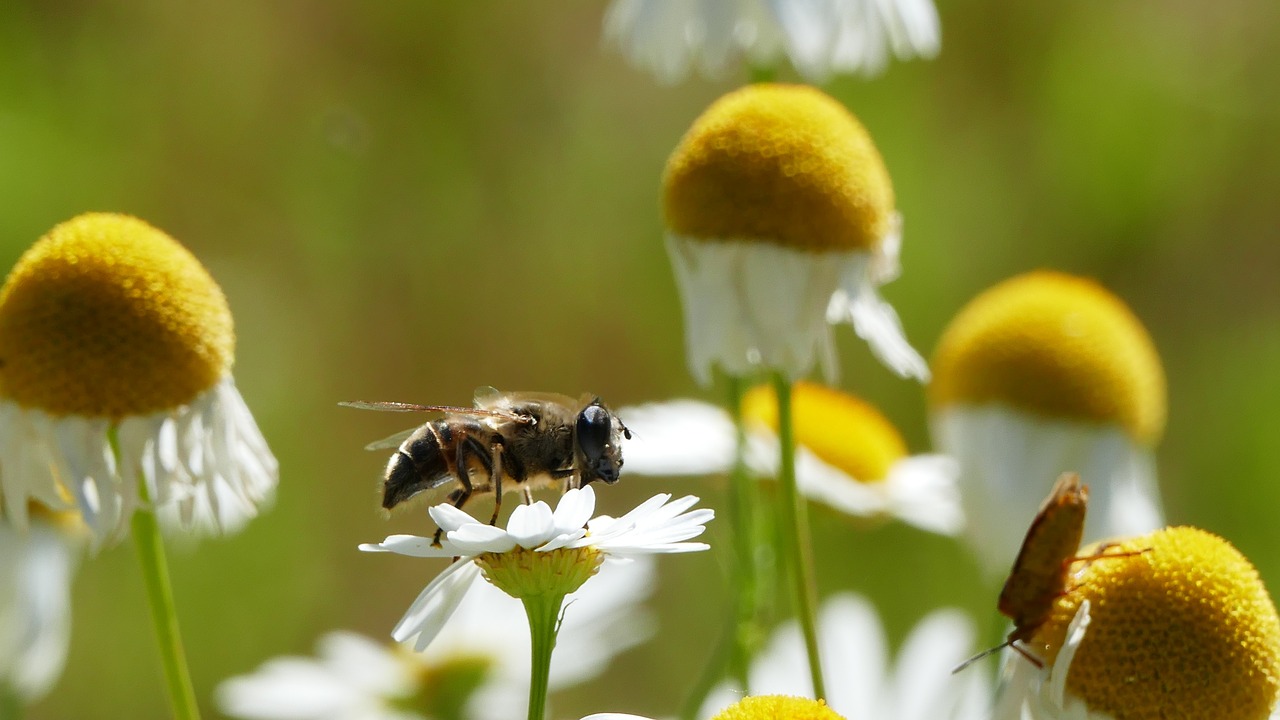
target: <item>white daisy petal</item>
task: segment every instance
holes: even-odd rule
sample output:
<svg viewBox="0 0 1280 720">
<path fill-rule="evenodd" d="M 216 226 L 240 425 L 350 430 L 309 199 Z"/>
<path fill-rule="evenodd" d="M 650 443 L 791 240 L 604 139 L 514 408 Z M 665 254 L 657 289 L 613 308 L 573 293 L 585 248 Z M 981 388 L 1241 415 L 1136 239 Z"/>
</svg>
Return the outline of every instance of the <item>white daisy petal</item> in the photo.
<svg viewBox="0 0 1280 720">
<path fill-rule="evenodd" d="M 847 593 L 833 596 L 824 603 L 817 619 L 828 695 L 826 699 L 832 710 L 847 718 L 892 718 L 896 720 L 986 720 L 991 717 L 990 690 L 978 667 L 967 670 L 967 678 L 950 674 L 949 667 L 968 650 L 974 636 L 971 622 L 955 610 L 936 611 L 920 622 L 908 637 L 892 666 L 887 661 L 887 642 L 873 606 L 863 598 Z M 813 691 L 798 623 L 791 621 L 778 628 L 750 667 L 747 694 L 806 696 Z M 697 713 L 700 718 L 708 718 L 742 697 L 742 691 L 721 684 Z"/>
<path fill-rule="evenodd" d="M 646 475 L 701 475 L 725 473 L 731 468 L 735 449 L 735 430 L 728 413 L 716 406 L 696 400 L 675 400 L 622 408 L 616 414 L 624 419 L 633 436 L 625 445 L 625 472 Z"/>
<path fill-rule="evenodd" d="M 605 41 L 617 46 L 632 64 L 648 70 L 663 84 L 679 82 L 694 68 L 710 79 L 722 78 L 733 61 L 743 59 L 754 65 L 772 65 L 783 54 L 806 80 L 819 83 L 835 73 L 875 74 L 883 70 L 890 54 L 902 59 L 934 57 L 939 47 L 938 17 L 931 0 L 680 0 L 613 0 L 604 16 Z"/>
<path fill-rule="evenodd" d="M 404 642 L 413 639 L 413 647 L 420 652 L 428 646 L 463 600 L 479 572 L 479 568 L 473 563 L 460 560 L 451 564 L 426 586 L 393 630 L 392 638 Z"/>
</svg>

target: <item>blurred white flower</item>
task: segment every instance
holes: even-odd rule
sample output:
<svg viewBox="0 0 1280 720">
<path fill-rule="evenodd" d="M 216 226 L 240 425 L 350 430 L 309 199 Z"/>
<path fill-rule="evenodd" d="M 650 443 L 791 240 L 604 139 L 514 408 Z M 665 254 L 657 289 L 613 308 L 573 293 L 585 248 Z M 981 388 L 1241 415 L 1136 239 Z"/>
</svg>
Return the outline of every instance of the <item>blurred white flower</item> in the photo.
<svg viewBox="0 0 1280 720">
<path fill-rule="evenodd" d="M 873 406 L 838 390 L 802 381 L 794 384 L 792 397 L 797 447 L 797 484 L 802 495 L 855 517 L 892 517 L 927 531 L 948 535 L 959 532 L 964 523 L 956 482 L 956 462 L 943 455 L 908 455 L 905 443 L 895 427 Z M 624 408 L 619 411 L 633 435 L 626 448 L 626 472 L 644 475 L 698 475 L 727 473 L 731 468 L 735 451 L 735 429 L 729 414 L 717 406 L 694 400 L 677 400 Z M 771 387 L 761 386 L 748 391 L 742 404 L 747 435 L 745 459 L 749 471 L 760 477 L 776 477 L 778 462 L 776 401 Z"/>
<path fill-rule="evenodd" d="M 252 674 L 228 679 L 217 689 L 217 701 L 224 715 L 251 720 L 424 720 L 432 717 L 431 709 L 447 703 L 462 703 L 461 716 L 470 720 L 509 720 L 527 713 L 530 646 L 528 625 L 521 603 L 474 575 L 467 602 L 461 605 L 425 652 L 416 653 L 407 645 L 381 643 L 349 631 L 327 633 L 318 643 L 316 658 L 284 657 L 270 660 Z M 653 558 L 642 557 L 630 562 L 609 561 L 600 570 L 602 582 L 591 583 L 567 598 L 574 610 L 565 614 L 552 661 L 549 685 L 553 691 L 583 682 L 601 673 L 612 658 L 645 640 L 653 630 L 652 615 L 641 606 L 654 587 L 655 575 Z"/>
<path fill-rule="evenodd" d="M 957 314 L 940 339 L 933 361 L 936 376 L 929 388 L 931 429 L 936 447 L 959 461 L 961 498 L 968 521 L 965 531 L 985 570 L 994 578 L 1008 571 L 1024 530 L 1006 518 L 1032 516 L 1055 479 L 1063 472 L 1076 472 L 1091 489 L 1085 537 L 1098 538 L 1139 534 L 1163 526 L 1152 452 L 1164 429 L 1167 392 L 1161 363 L 1149 334 L 1123 301 L 1093 281 L 1056 272 L 1037 271 L 1006 280 L 978 295 Z"/>
<path fill-rule="evenodd" d="M 0 687 L 6 688 L 27 704 L 41 698 L 51 689 L 63 670 L 70 636 L 70 583 L 83 547 L 83 528 L 66 514 L 52 515 L 40 507 L 30 516 L 27 528 L 21 529 L 0 520 Z"/>
<path fill-rule="evenodd" d="M 571 593 L 583 585 L 609 557 L 624 560 L 647 555 L 707 550 L 705 543 L 683 542 L 702 533 L 714 514 L 710 509 L 689 510 L 699 499 L 690 495 L 670 503 L 670 494 L 659 494 L 619 518 L 601 516 L 588 520 L 595 507 L 594 489 L 588 486 L 565 492 L 554 513 L 544 501 L 516 507 L 505 529 L 483 523 L 449 504 L 436 505 L 428 512 L 446 535 L 440 546 L 434 546 L 429 538 L 407 535 L 390 536 L 381 543 L 360 545 L 361 550 L 430 558 L 458 558 L 429 583 L 394 629 L 391 636 L 404 643 L 414 638 L 413 645 L 419 652 L 431 644 L 465 598 L 482 568 L 486 578 L 514 597 L 530 594 Z"/>
<path fill-rule="evenodd" d="M 606 40 L 618 46 L 632 64 L 651 71 L 662 83 L 678 83 L 692 68 L 710 77 L 722 77 L 740 58 L 750 65 L 771 65 L 784 54 L 796 70 L 809 81 L 821 81 L 837 73 L 879 74 L 892 54 L 900 59 L 935 57 L 940 47 L 939 17 L 931 0 L 614 0 L 605 13 L 604 28 Z"/>
<path fill-rule="evenodd" d="M 954 676 L 949 670 L 969 653 L 975 635 L 970 621 L 957 610 L 938 610 L 925 617 L 910 633 L 891 666 L 886 641 L 875 610 L 867 600 L 852 594 L 840 594 L 827 599 L 818 615 L 829 708 L 851 720 L 861 718 L 884 720 L 988 720 L 990 712 L 990 688 L 979 667 Z M 799 627 L 793 620 L 779 628 L 750 668 L 748 680 L 750 695 L 783 695 L 812 697 L 812 686 Z M 711 693 L 698 716 L 708 719 L 743 696 L 743 691 L 724 684 Z"/>
</svg>

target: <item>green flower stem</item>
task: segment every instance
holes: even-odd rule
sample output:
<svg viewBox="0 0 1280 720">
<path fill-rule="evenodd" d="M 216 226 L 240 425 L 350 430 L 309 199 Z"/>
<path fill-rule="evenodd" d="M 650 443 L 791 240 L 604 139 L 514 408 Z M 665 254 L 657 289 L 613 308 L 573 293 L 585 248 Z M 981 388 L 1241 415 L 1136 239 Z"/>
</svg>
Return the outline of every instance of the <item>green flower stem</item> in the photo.
<svg viewBox="0 0 1280 720">
<path fill-rule="evenodd" d="M 781 541 L 778 554 L 790 565 L 795 589 L 796 610 L 803 633 L 816 700 L 826 697 L 817 638 L 815 617 L 816 597 L 816 586 L 806 509 L 798 492 L 795 467 L 795 438 L 790 381 L 779 373 L 774 373 L 773 382 L 777 398 L 780 453 L 778 518 Z"/>
<path fill-rule="evenodd" d="M 760 576 L 762 570 L 756 548 L 760 538 L 760 525 L 758 516 L 759 488 L 748 472 L 745 460 L 745 451 L 747 439 L 742 404 L 747 385 L 743 378 L 731 377 L 729 381 L 729 410 L 735 426 L 735 448 L 734 463 L 730 473 L 730 492 L 728 505 L 735 556 L 733 583 L 735 610 L 733 621 L 731 654 L 729 658 L 730 673 L 744 692 L 748 691 L 748 672 L 762 635 L 760 612 Z"/>
<path fill-rule="evenodd" d="M 198 720 L 199 713 L 181 639 L 161 534 L 151 504 L 146 482 L 139 482 L 143 507 L 135 511 L 131 522 L 133 538 L 138 552 L 154 625 L 158 637 L 167 687 L 176 720 Z"/>
<path fill-rule="evenodd" d="M 729 410 L 735 426 L 736 439 L 734 462 L 729 475 L 728 513 L 734 554 L 731 575 L 733 611 L 728 620 L 723 636 L 682 704 L 679 715 L 684 720 L 693 720 L 715 685 L 723 676 L 727 665 L 729 674 L 741 690 L 748 691 L 749 668 L 763 636 L 761 617 L 765 603 L 762 592 L 767 583 L 762 582 L 762 576 L 767 573 L 767 558 L 760 553 L 761 529 L 759 486 L 748 473 L 745 461 L 746 434 L 741 403 L 748 386 L 744 378 L 729 376 L 728 381 Z"/>
<path fill-rule="evenodd" d="M 545 718 L 551 657 L 555 646 L 559 624 L 560 610 L 566 594 L 550 594 L 548 595 L 532 595 L 521 598 L 529 622 L 532 643 L 530 692 L 529 697 L 528 720 L 541 720 Z"/>
<path fill-rule="evenodd" d="M 21 698 L 15 690 L 4 683 L 0 683 L 0 720 L 21 720 L 24 714 L 24 704 Z"/>
</svg>

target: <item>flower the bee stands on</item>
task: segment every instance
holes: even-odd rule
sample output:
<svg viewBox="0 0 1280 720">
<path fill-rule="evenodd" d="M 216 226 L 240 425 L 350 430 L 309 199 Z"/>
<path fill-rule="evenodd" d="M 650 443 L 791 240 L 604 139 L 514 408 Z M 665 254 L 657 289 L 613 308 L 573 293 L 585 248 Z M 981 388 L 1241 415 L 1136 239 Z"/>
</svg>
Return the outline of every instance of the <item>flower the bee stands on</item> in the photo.
<svg viewBox="0 0 1280 720">
<path fill-rule="evenodd" d="M 361 545 L 361 550 L 430 558 L 457 558 L 421 592 L 392 633 L 397 641 L 410 642 L 417 651 L 425 650 L 462 602 L 477 576 L 482 575 L 487 581 L 524 604 L 532 637 L 531 672 L 528 718 L 544 718 L 553 649 L 566 596 L 579 590 L 607 562 L 624 562 L 641 556 L 707 550 L 707 544 L 686 541 L 701 534 L 714 515 L 712 509 L 691 509 L 698 499 L 690 495 L 670 503 L 671 495 L 659 494 L 618 518 L 606 516 L 591 517 L 595 507 L 595 493 L 590 485 L 565 492 L 554 511 L 543 501 L 516 507 L 504 529 L 478 521 L 450 504 L 435 505 L 429 512 L 445 536 L 441 542 L 405 535 L 390 536 L 381 543 Z"/>
</svg>

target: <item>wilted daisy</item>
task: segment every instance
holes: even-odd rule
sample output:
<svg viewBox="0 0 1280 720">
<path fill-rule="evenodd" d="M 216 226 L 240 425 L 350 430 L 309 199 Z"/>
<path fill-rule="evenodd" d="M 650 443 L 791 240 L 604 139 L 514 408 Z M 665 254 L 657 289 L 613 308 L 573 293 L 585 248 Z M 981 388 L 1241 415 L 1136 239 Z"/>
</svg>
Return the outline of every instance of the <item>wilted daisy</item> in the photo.
<svg viewBox="0 0 1280 720">
<path fill-rule="evenodd" d="M 895 518 L 932 532 L 954 535 L 964 524 L 955 483 L 956 462 L 942 455 L 909 455 L 901 434 L 873 405 L 835 389 L 803 381 L 794 384 L 792 390 L 797 450 L 797 485 L 804 496 L 856 517 Z M 665 475 L 695 475 L 729 473 L 735 458 L 735 426 L 729 414 L 717 406 L 694 400 L 677 400 L 621 409 L 619 414 L 634 433 L 627 445 L 627 471 L 634 474 Z M 778 406 L 772 387 L 759 386 L 745 393 L 742 409 L 748 435 L 745 458 L 749 471 L 760 477 L 776 477 L 778 470 Z"/>
<path fill-rule="evenodd" d="M 1110 545 L 1105 552 L 1130 554 L 1094 560 L 1078 570 L 1073 587 L 1058 600 L 1053 613 L 1029 645 L 1046 661 L 1041 669 L 1013 652 L 1006 656 L 1006 677 L 997 705 L 996 720 L 1077 718 L 1091 720 L 1140 720 L 1181 717 L 1190 720 L 1264 720 L 1272 715 L 1280 688 L 1280 622 L 1275 607 L 1252 564 L 1225 540 L 1202 530 L 1178 526 Z"/>
<path fill-rule="evenodd" d="M 892 55 L 900 59 L 935 57 L 940 45 L 939 19 L 932 0 L 655 0 L 614 0 L 604 15 L 605 39 L 618 46 L 632 64 L 651 71 L 661 83 L 674 83 L 684 78 L 692 68 L 710 77 L 721 77 L 741 59 L 751 66 L 772 66 L 783 55 L 806 80 L 821 81 L 836 73 L 878 74 Z"/>
<path fill-rule="evenodd" d="M 530 648 L 527 626 L 520 603 L 478 577 L 464 602 L 424 653 L 402 645 L 381 643 L 351 632 L 331 632 L 319 640 L 316 658 L 287 657 L 270 660 L 250 675 L 229 679 L 218 688 L 217 698 L 223 713 L 233 717 L 261 720 L 403 720 L 427 718 L 465 718 L 469 720 L 509 720 L 527 713 Z M 548 679 L 552 690 L 575 685 L 600 673 L 612 658 L 646 638 L 653 623 L 640 606 L 652 589 L 655 574 L 652 558 L 638 558 L 632 562 L 607 562 L 600 570 L 603 582 L 592 583 L 567 597 L 574 611 L 566 614 Z"/>
<path fill-rule="evenodd" d="M 966 655 L 975 636 L 971 622 L 957 610 L 941 610 L 931 613 L 912 629 L 891 666 L 886 639 L 874 608 L 863 597 L 842 593 L 827 600 L 819 614 L 819 629 L 823 642 L 823 668 L 827 678 L 828 696 L 824 699 L 833 711 L 849 718 L 879 718 L 895 720 L 987 720 L 990 712 L 990 692 L 981 673 L 953 676 L 948 669 Z M 809 695 L 813 689 L 805 664 L 805 648 L 796 622 L 780 627 L 750 669 L 748 680 L 750 694 Z M 741 689 L 724 685 L 714 691 L 703 706 L 699 717 L 710 718 L 741 696 Z"/>
<path fill-rule="evenodd" d="M 932 434 L 938 449 L 959 460 L 961 497 L 967 519 L 967 533 L 985 567 L 994 574 L 1008 569 L 1024 530 L 1005 518 L 1031 516 L 1057 476 L 1064 471 L 1076 471 L 1092 490 L 1086 537 L 1126 536 L 1149 531 L 1163 524 L 1154 473 L 1153 450 L 1164 428 L 1166 410 L 1165 379 L 1153 342 L 1140 322 L 1122 301 L 1093 281 L 1056 272 L 1038 271 L 1015 277 L 986 290 L 960 311 L 942 336 L 933 360 L 935 378 L 929 389 Z"/>
<path fill-rule="evenodd" d="M 70 583 L 84 543 L 84 528 L 74 513 L 54 513 L 36 502 L 28 511 L 27 528 L 19 529 L 0 519 L 0 698 L 11 695 L 28 704 L 44 696 L 62 673 L 70 637 Z"/>
<path fill-rule="evenodd" d="M 483 523 L 449 504 L 435 505 L 428 512 L 446 535 L 438 547 L 428 538 L 409 535 L 392 535 L 381 543 L 360 545 L 365 552 L 388 552 L 423 558 L 458 558 L 425 588 L 392 633 L 397 641 L 415 639 L 413 645 L 419 651 L 426 649 L 456 610 L 480 573 L 513 598 L 557 592 L 562 595 L 576 591 L 595 574 L 606 558 L 626 559 L 645 555 L 706 550 L 706 543 L 683 542 L 701 534 L 714 514 L 710 509 L 690 510 L 699 498 L 690 495 L 670 503 L 670 494 L 658 494 L 618 519 L 603 515 L 590 519 L 596 503 L 592 486 L 566 491 L 554 512 L 543 500 L 515 508 L 505 529 Z"/>
<path fill-rule="evenodd" d="M 231 377 L 234 343 L 231 314 L 221 290 L 194 256 L 163 232 L 132 216 L 90 212 L 56 226 L 21 257 L 0 292 L 0 481 L 6 517 L 18 527 L 25 527 L 28 498 L 59 509 L 73 502 L 98 543 L 118 537 L 145 493 L 168 526 L 181 530 L 235 531 L 271 497 L 276 483 L 277 466 Z"/>
<path fill-rule="evenodd" d="M 764 369 L 779 371 L 790 380 L 803 376 L 821 361 L 830 378 L 836 370 L 829 323 L 850 321 L 880 359 L 900 375 L 927 378 L 927 366 L 905 339 L 895 312 L 879 295 L 876 288 L 897 276 L 900 223 L 887 170 L 865 129 L 843 105 L 813 87 L 755 83 L 720 98 L 697 119 L 668 161 L 662 187 L 668 248 L 684 307 L 688 361 L 695 378 L 707 385 L 714 365 L 739 378 Z"/>
</svg>

